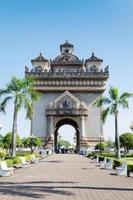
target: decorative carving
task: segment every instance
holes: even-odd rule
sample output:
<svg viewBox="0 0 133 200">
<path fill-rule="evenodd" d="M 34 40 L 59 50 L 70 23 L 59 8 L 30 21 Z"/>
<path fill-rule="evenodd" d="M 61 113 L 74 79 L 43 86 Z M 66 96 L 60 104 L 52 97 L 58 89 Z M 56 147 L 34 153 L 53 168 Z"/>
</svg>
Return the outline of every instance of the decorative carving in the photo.
<svg viewBox="0 0 133 200">
<path fill-rule="evenodd" d="M 49 115 L 88 115 L 87 107 L 85 103 L 83 101 L 81 102 L 73 95 L 68 91 L 65 92 L 55 100 L 49 103 L 46 110 L 46 114 Z"/>
<path fill-rule="evenodd" d="M 87 109 L 87 106 L 86 105 L 82 100 L 80 104 L 80 109 Z"/>
<path fill-rule="evenodd" d="M 43 72 L 43 70 L 42 66 L 39 66 L 35 67 L 35 72 Z"/>
<path fill-rule="evenodd" d="M 26 65 L 25 68 L 25 72 L 29 72 L 29 69 Z"/>
<path fill-rule="evenodd" d="M 97 72 L 98 70 L 96 66 L 94 64 L 90 69 L 91 72 Z"/>
<path fill-rule="evenodd" d="M 91 78 L 102 78 L 100 77 L 107 79 L 109 75 L 108 74 L 109 70 L 108 66 L 106 67 L 104 73 L 102 69 L 99 71 L 93 72 L 95 71 L 91 72 L 93 71 L 87 71 L 89 70 L 85 71 L 84 69 L 80 70 L 72 70 L 74 71 L 66 70 L 59 70 L 53 71 L 50 69 L 49 71 L 45 70 L 42 71 L 42 67 L 38 66 L 38 67 L 35 68 L 37 69 L 33 69 L 30 71 L 26 71 L 27 75 L 32 76 L 44 78 L 49 77 L 47 78 L 51 78 L 55 77 L 59 79 L 60 78 L 66 78 L 67 75 L 67 78 L 76 78 L 80 79 L 81 77 L 88 78 L 88 79 Z M 39 74 L 37 73 L 40 72 Z"/>
<path fill-rule="evenodd" d="M 54 107 L 54 102 L 52 101 L 47 105 L 47 109 L 53 109 Z"/>
<path fill-rule="evenodd" d="M 105 72 L 109 72 L 109 66 L 106 66 L 105 68 Z"/>
<path fill-rule="evenodd" d="M 55 102 L 55 106 L 58 108 L 60 108 L 60 107 L 68 109 L 68 108 L 71 109 L 69 108 L 73 109 L 71 108 L 75 109 L 76 108 L 76 104 L 79 109 L 80 102 L 77 98 L 68 91 L 67 91 L 65 92 L 59 97 L 53 102 Z"/>
</svg>

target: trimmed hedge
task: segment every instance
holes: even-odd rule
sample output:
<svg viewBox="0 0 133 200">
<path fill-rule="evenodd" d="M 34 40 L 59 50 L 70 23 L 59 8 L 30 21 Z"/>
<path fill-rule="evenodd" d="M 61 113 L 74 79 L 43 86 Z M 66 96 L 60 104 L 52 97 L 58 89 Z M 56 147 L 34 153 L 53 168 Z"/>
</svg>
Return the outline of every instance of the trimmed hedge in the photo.
<svg viewBox="0 0 133 200">
<path fill-rule="evenodd" d="M 120 160 L 114 159 L 113 162 L 113 166 L 114 170 L 115 168 L 120 166 L 122 163 L 122 161 Z"/>
<path fill-rule="evenodd" d="M 99 155 L 99 162 L 104 160 L 105 156 L 107 159 L 108 160 L 112 159 L 113 161 L 113 169 L 115 169 L 117 167 L 121 166 L 121 165 L 124 160 L 121 160 L 115 159 L 113 155 L 112 156 L 112 152 L 111 154 L 107 154 L 107 153 L 102 154 L 102 156 L 100 155 L 98 154 L 100 153 L 94 152 L 90 153 L 89 153 L 87 157 L 95 159 L 97 155 L 98 157 Z M 128 169 L 128 174 L 131 172 L 133 172 L 133 164 L 129 163 L 127 167 Z M 128 155 L 127 158 L 129 157 Z M 127 162 L 128 164 L 128 161 Z"/>
<path fill-rule="evenodd" d="M 133 164 L 128 164 L 128 172 L 133 172 Z"/>
<path fill-rule="evenodd" d="M 14 160 L 12 159 L 7 159 L 5 160 L 8 167 L 13 167 L 14 163 Z"/>
<path fill-rule="evenodd" d="M 16 165 L 19 165 L 21 162 L 21 160 L 19 156 L 15 156 L 17 157 L 7 157 L 5 160 L 7 164 L 8 167 L 12 167 Z M 32 155 L 35 155 L 37 158 L 37 154 L 29 154 L 31 155 L 24 156 L 24 157 L 26 161 L 30 161 L 32 158 L 31 159 Z"/>
</svg>

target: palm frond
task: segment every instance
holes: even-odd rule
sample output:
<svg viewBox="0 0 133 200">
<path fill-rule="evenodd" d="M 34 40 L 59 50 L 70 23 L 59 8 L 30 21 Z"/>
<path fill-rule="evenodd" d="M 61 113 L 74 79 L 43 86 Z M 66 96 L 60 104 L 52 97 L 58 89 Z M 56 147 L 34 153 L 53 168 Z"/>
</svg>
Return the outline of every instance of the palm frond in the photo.
<svg viewBox="0 0 133 200">
<path fill-rule="evenodd" d="M 110 111 L 110 107 L 106 108 L 102 111 L 101 118 L 104 124 L 105 122 L 107 117 Z"/>
<path fill-rule="evenodd" d="M 117 103 L 115 103 L 111 105 L 110 108 L 110 114 L 113 114 L 118 111 L 119 104 Z"/>
<path fill-rule="evenodd" d="M 129 98 L 133 97 L 133 94 L 132 93 L 124 92 L 120 97 L 118 102 L 121 106 L 122 105 L 123 108 L 128 108 L 129 107 L 128 100 Z"/>
<path fill-rule="evenodd" d="M 119 99 L 119 103 L 118 101 L 119 105 L 120 105 L 124 108 L 129 108 L 129 104 L 127 99 L 126 98 L 123 98 Z"/>
<path fill-rule="evenodd" d="M 100 96 L 93 104 L 94 106 L 98 107 L 102 107 L 104 105 L 109 105 L 111 102 L 109 98 Z"/>
<path fill-rule="evenodd" d="M 116 101 L 119 97 L 119 93 L 118 88 L 112 87 L 110 87 L 109 92 L 110 98 L 114 101 Z"/>
<path fill-rule="evenodd" d="M 9 96 L 5 98 L 0 104 L 0 112 L 7 113 L 5 111 L 7 104 L 12 98 L 13 97 Z"/>
<path fill-rule="evenodd" d="M 10 91 L 7 87 L 6 89 L 0 89 L 0 97 L 3 96 L 4 96 L 10 93 Z"/>
<path fill-rule="evenodd" d="M 32 101 L 36 101 L 40 98 L 41 94 L 41 93 L 38 92 L 33 89 L 31 90 L 30 91 L 30 96 Z"/>
<path fill-rule="evenodd" d="M 120 97 L 120 99 L 133 97 L 133 93 L 124 92 Z"/>
<path fill-rule="evenodd" d="M 15 95 L 14 100 L 15 98 L 14 102 L 17 113 L 21 108 L 23 104 L 23 94 L 22 94 L 18 92 L 16 92 Z"/>
<path fill-rule="evenodd" d="M 33 112 L 32 103 L 26 98 L 25 97 L 24 103 L 24 107 L 26 111 L 26 118 L 31 120 L 32 118 Z"/>
</svg>

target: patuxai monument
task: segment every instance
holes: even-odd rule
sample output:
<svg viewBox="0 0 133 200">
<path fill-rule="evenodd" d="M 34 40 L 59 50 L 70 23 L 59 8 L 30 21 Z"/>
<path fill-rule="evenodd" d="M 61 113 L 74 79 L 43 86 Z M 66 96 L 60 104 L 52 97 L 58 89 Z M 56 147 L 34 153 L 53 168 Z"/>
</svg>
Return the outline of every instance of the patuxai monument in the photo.
<svg viewBox="0 0 133 200">
<path fill-rule="evenodd" d="M 95 146 L 97 142 L 101 140 L 103 134 L 103 130 L 101 118 L 101 111 L 93 105 L 95 100 L 105 91 L 106 86 L 106 82 L 109 76 L 108 66 L 103 69 L 102 64 L 103 60 L 97 57 L 92 53 L 91 57 L 87 58 L 84 60 L 79 59 L 74 53 L 74 46 L 67 41 L 65 43 L 60 45 L 60 55 L 53 59 L 49 60 L 43 57 L 41 53 L 37 58 L 31 60 L 32 66 L 31 70 L 27 67 L 25 67 L 25 75 L 33 77 L 34 81 L 35 90 L 36 90 L 42 93 L 40 100 L 33 104 L 33 111 L 32 128 L 33 134 L 41 138 L 44 144 L 52 148 L 56 151 L 57 149 L 58 131 L 61 126 L 67 124 L 72 126 L 75 128 L 76 148 L 78 152 L 82 147 L 91 146 Z"/>
</svg>

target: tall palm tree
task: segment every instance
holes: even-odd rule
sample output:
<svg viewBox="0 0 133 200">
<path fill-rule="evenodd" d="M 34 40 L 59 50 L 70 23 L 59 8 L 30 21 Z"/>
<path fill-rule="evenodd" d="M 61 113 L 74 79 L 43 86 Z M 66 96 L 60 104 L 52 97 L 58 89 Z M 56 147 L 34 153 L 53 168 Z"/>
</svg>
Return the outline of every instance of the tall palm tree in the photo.
<svg viewBox="0 0 133 200">
<path fill-rule="evenodd" d="M 94 105 L 97 107 L 102 107 L 102 114 L 101 116 L 104 124 L 108 115 L 109 114 L 114 115 L 115 121 L 115 140 L 116 154 L 116 158 L 119 159 L 120 159 L 121 155 L 120 154 L 120 144 L 119 140 L 118 125 L 118 119 L 119 109 L 120 107 L 124 108 L 128 108 L 129 106 L 128 99 L 133 96 L 133 94 L 126 92 L 122 93 L 122 95 L 119 95 L 119 93 L 118 88 L 112 87 L 110 87 L 109 92 L 109 97 L 110 98 L 101 96 L 95 101 Z M 105 107 L 104 109 L 103 107 L 104 105 Z"/>
<path fill-rule="evenodd" d="M 31 117 L 33 111 L 32 110 L 31 102 L 37 100 L 39 95 L 38 94 L 33 88 L 33 80 L 30 78 L 19 79 L 15 77 L 13 77 L 10 82 L 6 87 L 5 89 L 0 89 L 0 96 L 1 100 L 0 107 L 0 111 L 5 113 L 5 110 L 8 103 L 12 100 L 14 105 L 13 117 L 12 134 L 12 147 L 11 156 L 15 156 L 16 154 L 16 143 L 17 125 L 17 118 L 18 112 L 23 106 L 26 111 L 26 115 L 28 119 L 30 114 Z"/>
</svg>

